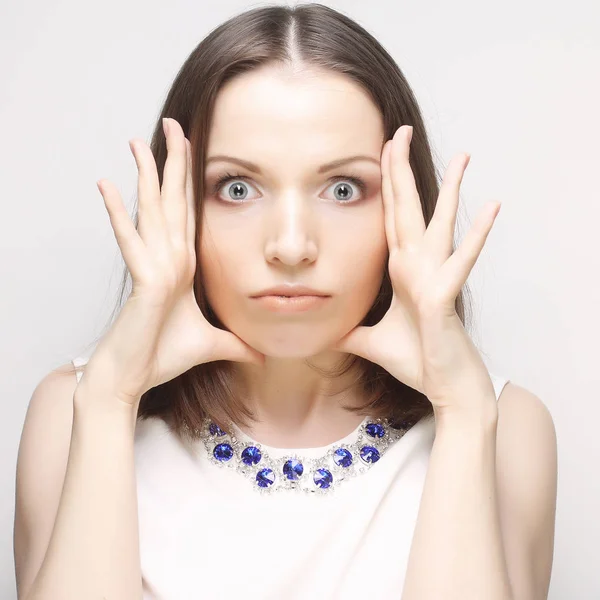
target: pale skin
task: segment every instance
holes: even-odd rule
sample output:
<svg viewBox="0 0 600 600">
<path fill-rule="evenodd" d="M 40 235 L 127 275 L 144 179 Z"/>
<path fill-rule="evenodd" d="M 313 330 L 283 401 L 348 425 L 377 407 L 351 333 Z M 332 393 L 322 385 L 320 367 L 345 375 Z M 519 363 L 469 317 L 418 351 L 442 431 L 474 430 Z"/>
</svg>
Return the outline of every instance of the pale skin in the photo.
<svg viewBox="0 0 600 600">
<path fill-rule="evenodd" d="M 236 78 L 220 92 L 208 141 L 206 175 L 208 191 L 204 203 L 198 258 L 203 268 L 205 291 L 214 310 L 227 328 L 265 356 L 264 366 L 234 362 L 240 382 L 244 382 L 259 420 L 248 432 L 263 443 L 284 447 L 316 447 L 335 441 L 354 429 L 363 418 L 344 411 L 339 402 L 354 404 L 362 400 L 351 387 L 346 393 L 336 393 L 348 380 L 333 383 L 308 367 L 305 358 L 320 367 L 332 368 L 345 354 L 330 348 L 359 322 L 374 301 L 381 283 L 388 251 L 385 234 L 380 161 L 383 142 L 383 126 L 379 112 L 365 92 L 345 78 L 331 74 L 290 74 L 269 67 Z M 283 315 L 261 309 L 248 296 L 263 289 L 287 281 L 298 282 L 332 295 L 323 308 L 299 314 Z M 260 175 L 233 162 L 209 160 L 219 154 L 250 161 L 263 170 Z M 357 160 L 324 173 L 317 173 L 322 164 L 352 156 L 364 156 L 371 160 Z M 217 194 L 211 191 L 218 177 L 226 173 L 245 176 L 225 183 Z M 333 183 L 330 178 L 351 174 L 365 181 L 366 190 L 343 178 Z M 226 193 L 239 184 L 247 194 L 241 203 Z M 334 194 L 338 185 L 346 185 L 346 201 Z"/>
</svg>

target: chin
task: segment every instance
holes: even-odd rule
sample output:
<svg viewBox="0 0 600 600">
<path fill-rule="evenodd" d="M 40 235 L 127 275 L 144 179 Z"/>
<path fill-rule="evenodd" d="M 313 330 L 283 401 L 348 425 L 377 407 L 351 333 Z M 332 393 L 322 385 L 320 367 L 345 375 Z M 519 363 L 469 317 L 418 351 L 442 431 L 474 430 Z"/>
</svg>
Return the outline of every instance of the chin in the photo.
<svg viewBox="0 0 600 600">
<path fill-rule="evenodd" d="M 289 326 L 277 325 L 259 330 L 255 326 L 251 333 L 236 332 L 237 336 L 249 345 L 266 356 L 272 358 L 281 358 L 296 359 L 307 358 L 322 353 L 332 346 L 341 336 L 341 334 L 336 335 L 333 331 L 328 332 L 324 330 L 323 324 L 298 323 Z"/>
</svg>

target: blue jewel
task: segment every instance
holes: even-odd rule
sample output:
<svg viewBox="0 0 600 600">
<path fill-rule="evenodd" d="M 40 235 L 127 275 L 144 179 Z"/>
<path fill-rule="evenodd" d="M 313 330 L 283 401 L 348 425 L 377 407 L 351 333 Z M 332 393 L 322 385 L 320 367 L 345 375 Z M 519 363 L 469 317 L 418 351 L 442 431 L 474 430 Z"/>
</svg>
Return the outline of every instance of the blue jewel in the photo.
<svg viewBox="0 0 600 600">
<path fill-rule="evenodd" d="M 221 462 L 230 460 L 233 456 L 233 449 L 231 445 L 226 443 L 216 445 L 213 451 L 214 457 Z"/>
<path fill-rule="evenodd" d="M 304 468 L 301 462 L 296 459 L 290 459 L 285 462 L 283 468 L 283 472 L 289 480 L 298 480 L 303 473 Z"/>
<path fill-rule="evenodd" d="M 360 453 L 363 460 L 368 463 L 374 463 L 378 461 L 380 457 L 380 454 L 376 447 L 370 446 L 363 446 Z"/>
<path fill-rule="evenodd" d="M 334 453 L 334 461 L 336 465 L 344 467 L 348 467 L 353 463 L 353 458 L 351 452 L 345 448 L 338 448 Z"/>
<path fill-rule="evenodd" d="M 380 438 L 384 436 L 385 430 L 380 424 L 374 423 L 369 423 L 365 428 L 367 434 L 372 437 L 376 437 Z"/>
<path fill-rule="evenodd" d="M 245 464 L 250 466 L 255 465 L 261 460 L 262 456 L 261 452 L 257 447 L 253 446 L 249 446 L 244 449 L 241 455 L 242 462 Z"/>
<path fill-rule="evenodd" d="M 324 468 L 321 468 L 316 470 L 313 478 L 316 485 L 321 488 L 329 488 L 333 481 L 333 477 L 330 471 Z"/>
<path fill-rule="evenodd" d="M 274 483 L 275 477 L 273 472 L 270 468 L 266 468 L 261 470 L 256 474 L 256 478 L 257 484 L 260 487 L 266 488 Z"/>
<path fill-rule="evenodd" d="M 216 435 L 221 436 L 226 435 L 226 432 L 221 429 L 217 424 L 213 423 L 211 423 L 209 427 L 209 432 L 210 430 L 211 435 Z"/>
</svg>

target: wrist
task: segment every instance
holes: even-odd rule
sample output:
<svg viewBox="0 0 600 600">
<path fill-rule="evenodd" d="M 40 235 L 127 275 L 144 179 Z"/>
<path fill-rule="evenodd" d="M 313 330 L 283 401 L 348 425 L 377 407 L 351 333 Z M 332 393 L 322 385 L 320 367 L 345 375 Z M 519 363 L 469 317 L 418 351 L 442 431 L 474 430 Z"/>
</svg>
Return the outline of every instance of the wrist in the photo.
<svg viewBox="0 0 600 600">
<path fill-rule="evenodd" d="M 454 407 L 450 402 L 442 409 L 434 407 L 434 412 L 436 427 L 437 430 L 441 429 L 482 430 L 480 431 L 495 430 L 498 420 L 498 406 L 495 398 L 487 400 L 472 408 Z"/>
<path fill-rule="evenodd" d="M 136 420 L 139 403 L 139 398 L 134 402 L 128 402 L 124 400 L 108 386 L 94 378 L 82 378 L 75 390 L 73 397 L 74 416 L 86 418 L 88 415 L 95 419 L 105 417 L 118 419 L 120 418 Z"/>
<path fill-rule="evenodd" d="M 106 352 L 100 353 L 97 348 L 96 350 L 85 366 L 80 380 L 76 389 L 76 395 L 96 395 L 109 396 L 127 406 L 133 406 L 139 403 L 141 396 L 146 392 L 136 388 L 132 388 L 126 392 L 122 379 L 121 370 L 111 352 Z M 127 387 L 132 387 L 129 383 Z"/>
</svg>

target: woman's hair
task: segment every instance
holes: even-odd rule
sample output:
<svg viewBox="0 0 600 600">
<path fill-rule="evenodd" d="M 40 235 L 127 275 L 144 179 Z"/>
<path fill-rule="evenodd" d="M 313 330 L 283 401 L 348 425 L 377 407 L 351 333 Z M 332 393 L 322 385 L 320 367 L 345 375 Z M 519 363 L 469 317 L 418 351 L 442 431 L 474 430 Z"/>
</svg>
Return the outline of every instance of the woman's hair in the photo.
<svg viewBox="0 0 600 600">
<path fill-rule="evenodd" d="M 175 118 L 192 144 L 193 184 L 196 201 L 196 233 L 201 231 L 202 206 L 204 191 L 204 168 L 208 134 L 217 95 L 222 86 L 234 77 L 265 65 L 311 69 L 343 74 L 366 90 L 381 112 L 384 128 L 384 140 L 390 140 L 401 125 L 413 125 L 410 160 L 422 206 L 425 223 L 429 224 L 437 201 L 441 179 L 436 169 L 422 116 L 414 95 L 401 70 L 380 43 L 360 25 L 340 12 L 320 4 L 310 3 L 291 7 L 274 5 L 251 9 L 228 20 L 209 33 L 192 52 L 179 71 L 169 91 L 154 129 L 150 145 L 156 162 L 161 186 L 167 150 L 161 121 L 163 117 Z M 169 381 L 147 391 L 140 399 L 138 419 L 157 417 L 163 419 L 179 438 L 195 439 L 204 419 L 208 417 L 225 430 L 229 420 L 242 425 L 253 419 L 253 415 L 232 392 L 232 362 L 215 361 L 198 365 Z M 426 396 L 399 381 L 378 365 L 349 353 L 335 371 L 322 374 L 330 378 L 354 372 L 353 384 L 357 384 L 367 400 L 361 407 L 345 407 L 351 411 L 375 417 L 387 417 L 394 423 L 413 423 L 433 416 L 432 406 Z M 392 288 L 386 262 L 383 281 L 375 302 L 360 324 L 370 327 L 381 320 L 391 304 Z M 194 282 L 195 296 L 202 313 L 213 326 L 226 330 L 209 305 L 203 289 L 199 260 Z M 118 302 L 110 318 L 109 326 L 122 306 L 130 274 L 125 266 Z M 467 328 L 464 297 L 469 291 L 466 284 L 455 301 L 456 313 Z M 135 208 L 133 221 L 138 227 L 138 214 Z"/>
</svg>

